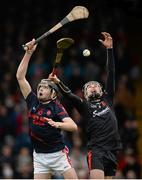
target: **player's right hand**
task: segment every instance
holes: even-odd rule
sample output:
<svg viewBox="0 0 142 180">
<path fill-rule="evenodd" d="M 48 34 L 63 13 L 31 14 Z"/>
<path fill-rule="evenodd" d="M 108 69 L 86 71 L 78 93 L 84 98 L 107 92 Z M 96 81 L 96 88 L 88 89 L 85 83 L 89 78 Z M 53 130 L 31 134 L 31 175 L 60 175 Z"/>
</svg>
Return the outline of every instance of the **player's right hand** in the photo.
<svg viewBox="0 0 142 180">
<path fill-rule="evenodd" d="M 44 118 L 47 122 L 48 124 L 55 128 L 59 128 L 61 123 L 62 122 L 56 122 L 49 118 L 44 117 Z"/>
<path fill-rule="evenodd" d="M 35 39 L 33 39 L 33 40 L 25 44 L 27 54 L 28 53 L 33 53 L 35 50 L 37 46 L 37 44 L 35 44 Z"/>
</svg>

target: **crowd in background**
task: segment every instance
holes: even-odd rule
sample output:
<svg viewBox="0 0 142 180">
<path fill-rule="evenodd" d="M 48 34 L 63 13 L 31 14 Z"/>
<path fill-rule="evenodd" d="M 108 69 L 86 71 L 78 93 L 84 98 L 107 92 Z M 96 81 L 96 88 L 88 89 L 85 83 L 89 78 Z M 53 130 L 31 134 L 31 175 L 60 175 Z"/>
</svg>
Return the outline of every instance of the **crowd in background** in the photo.
<svg viewBox="0 0 142 180">
<path fill-rule="evenodd" d="M 40 35 L 45 31 L 49 29 L 65 16 L 75 5 L 86 5 L 90 12 L 89 19 L 77 21 L 67 25 L 57 32 L 56 32 L 46 39 L 40 42 L 36 51 L 31 60 L 30 66 L 28 70 L 28 78 L 34 91 L 36 92 L 36 86 L 42 78 L 46 78 L 51 71 L 56 52 L 56 41 L 63 37 L 70 37 L 75 40 L 75 44 L 65 52 L 62 62 L 58 70 L 58 76 L 71 88 L 73 92 L 82 97 L 82 87 L 88 80 L 96 80 L 104 84 L 106 72 L 105 73 L 106 51 L 98 41 L 101 36 L 101 31 L 107 31 L 112 35 L 114 42 L 114 52 L 116 67 L 116 83 L 115 106 L 116 115 L 118 120 L 119 130 L 123 145 L 123 150 L 119 156 L 118 170 L 116 174 L 116 178 L 140 178 L 141 166 L 139 155 L 139 150 L 137 144 L 139 136 L 136 112 L 134 104 L 134 98 L 136 94 L 136 88 L 134 82 L 140 78 L 140 61 L 138 57 L 129 50 L 129 38 L 132 38 L 127 34 L 128 14 L 132 16 L 136 13 L 138 16 L 140 0 L 131 1 L 123 0 L 122 7 L 114 4 L 110 0 L 109 2 L 98 0 L 89 2 L 85 4 L 74 1 L 67 2 L 64 0 L 61 2 L 57 0 L 48 1 L 47 6 L 45 1 L 22 0 L 24 1 L 14 1 L 3 4 L 3 8 L 8 8 L 5 14 L 5 9 L 1 10 L 0 39 L 0 104 L 0 178 L 12 178 L 27 179 L 33 177 L 32 152 L 32 146 L 30 142 L 28 124 L 26 104 L 20 92 L 16 79 L 16 71 L 24 52 L 21 45 Z M 74 133 L 64 133 L 65 140 L 70 150 L 70 155 L 74 166 L 80 179 L 88 178 L 88 173 L 87 162 L 85 157 L 86 151 L 86 140 L 82 118 L 78 112 L 71 106 L 69 106 L 66 100 L 60 96 L 61 100 L 71 116 L 78 126 L 78 131 Z M 87 47 L 91 52 L 90 57 L 83 57 L 82 52 Z M 53 178 L 61 178 L 58 174 L 54 174 Z M 124 6 L 129 3 L 128 9 Z"/>
</svg>

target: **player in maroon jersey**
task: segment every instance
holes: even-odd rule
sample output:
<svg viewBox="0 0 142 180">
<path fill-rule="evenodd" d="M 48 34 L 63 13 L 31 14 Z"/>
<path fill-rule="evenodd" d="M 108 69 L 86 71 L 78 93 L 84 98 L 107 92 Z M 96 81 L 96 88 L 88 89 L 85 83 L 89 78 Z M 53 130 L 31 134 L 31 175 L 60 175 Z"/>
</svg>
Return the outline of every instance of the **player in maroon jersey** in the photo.
<svg viewBox="0 0 142 180">
<path fill-rule="evenodd" d="M 77 127 L 73 120 L 69 116 L 65 109 L 59 101 L 57 97 L 58 89 L 55 83 L 50 80 L 42 79 L 38 86 L 37 91 L 37 95 L 33 93 L 30 85 L 26 78 L 26 75 L 29 62 L 32 55 L 35 50 L 37 45 L 34 45 L 35 40 L 34 39 L 25 45 L 29 46 L 27 51 L 26 51 L 24 56 L 18 68 L 16 76 L 22 93 L 27 103 L 29 121 L 30 135 L 33 146 L 34 176 L 35 179 L 46 179 L 51 178 L 52 171 L 57 171 L 63 175 L 65 179 L 78 179 L 75 171 L 71 164 L 70 159 L 68 155 L 68 149 L 65 145 L 61 132 L 61 130 L 70 131 L 76 131 Z"/>
</svg>

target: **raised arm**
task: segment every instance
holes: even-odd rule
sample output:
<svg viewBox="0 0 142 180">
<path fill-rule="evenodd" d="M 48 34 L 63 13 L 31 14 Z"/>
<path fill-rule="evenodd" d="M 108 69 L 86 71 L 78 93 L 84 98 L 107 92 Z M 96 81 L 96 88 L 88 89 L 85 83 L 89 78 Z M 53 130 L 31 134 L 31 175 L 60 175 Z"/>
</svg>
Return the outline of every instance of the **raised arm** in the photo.
<svg viewBox="0 0 142 180">
<path fill-rule="evenodd" d="M 79 97 L 72 93 L 70 89 L 58 78 L 57 77 L 55 74 L 54 77 L 51 73 L 49 76 L 49 79 L 55 82 L 60 90 L 60 91 L 70 102 L 79 112 L 80 113 L 82 113 L 83 109 L 83 100 Z"/>
<path fill-rule="evenodd" d="M 48 123 L 49 124 L 53 127 L 62 129 L 63 130 L 72 132 L 77 130 L 77 125 L 75 123 L 70 117 L 65 117 L 67 118 L 63 118 L 62 121 L 63 122 L 56 122 L 51 119 L 45 118 L 44 118 Z"/>
<path fill-rule="evenodd" d="M 107 93 L 107 97 L 108 97 L 111 104 L 111 105 L 113 104 L 113 100 L 115 89 L 115 66 L 113 54 L 113 41 L 111 35 L 109 33 L 103 32 L 102 34 L 104 37 L 104 42 L 103 40 L 99 40 L 105 47 L 107 51 L 107 57 L 106 68 L 107 74 L 105 86 L 105 89 Z"/>
<path fill-rule="evenodd" d="M 29 62 L 32 55 L 36 48 L 36 45 L 34 45 L 35 40 L 33 38 L 33 40 L 27 43 L 26 45 L 28 46 L 28 50 L 26 51 L 24 56 L 17 70 L 16 77 L 18 81 L 21 91 L 24 97 L 25 99 L 31 91 L 31 87 L 27 80 L 26 79 L 26 75 Z"/>
</svg>

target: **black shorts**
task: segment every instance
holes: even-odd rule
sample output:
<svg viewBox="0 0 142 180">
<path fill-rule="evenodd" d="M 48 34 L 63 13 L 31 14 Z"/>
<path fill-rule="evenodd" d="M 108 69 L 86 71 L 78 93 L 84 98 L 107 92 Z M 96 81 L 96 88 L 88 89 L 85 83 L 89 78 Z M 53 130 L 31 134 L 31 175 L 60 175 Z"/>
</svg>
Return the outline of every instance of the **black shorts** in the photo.
<svg viewBox="0 0 142 180">
<path fill-rule="evenodd" d="M 104 171 L 105 176 L 114 176 L 116 172 L 117 166 L 117 152 L 115 151 L 99 151 L 92 150 L 88 151 L 87 157 L 88 167 L 89 167 L 89 171 L 93 169 L 99 169 Z"/>
</svg>

